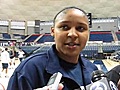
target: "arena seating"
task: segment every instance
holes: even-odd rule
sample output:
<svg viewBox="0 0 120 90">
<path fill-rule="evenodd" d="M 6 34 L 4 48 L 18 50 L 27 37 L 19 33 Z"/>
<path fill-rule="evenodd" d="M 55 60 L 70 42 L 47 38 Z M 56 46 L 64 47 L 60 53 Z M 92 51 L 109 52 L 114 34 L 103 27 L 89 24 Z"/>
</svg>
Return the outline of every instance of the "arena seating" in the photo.
<svg viewBox="0 0 120 90">
<path fill-rule="evenodd" d="M 52 45 L 44 45 L 40 47 L 32 52 L 32 54 L 40 53 L 43 52 L 47 51 L 50 47 Z"/>
<path fill-rule="evenodd" d="M 11 38 L 10 34 L 6 33 L 3 33 L 3 39 L 11 39 Z"/>
<path fill-rule="evenodd" d="M 120 46 L 118 45 L 104 45 L 103 47 L 102 45 L 103 52 L 107 53 L 110 52 L 114 52 L 120 50 Z"/>
<path fill-rule="evenodd" d="M 23 49 L 23 51 L 25 51 L 27 55 L 33 54 L 41 52 L 43 52 L 49 49 L 51 45 L 47 44 L 48 45 L 34 46 L 20 46 L 19 48 Z M 98 50 L 99 46 L 95 46 L 89 45 L 91 46 L 86 46 L 81 53 L 82 56 L 88 58 L 97 58 L 98 56 L 98 52 L 99 54 Z M 103 53 L 112 53 L 116 51 L 120 50 L 120 46 L 118 45 L 103 45 L 102 47 Z"/>
<path fill-rule="evenodd" d="M 17 34 L 13 34 L 13 37 L 16 39 L 25 39 L 26 36 L 24 35 Z"/>
<path fill-rule="evenodd" d="M 53 36 L 52 36 L 49 34 L 45 34 L 36 42 L 40 43 L 49 42 L 54 42 L 54 40 Z"/>
<path fill-rule="evenodd" d="M 113 38 L 112 33 L 110 32 L 104 32 L 100 31 L 102 32 L 96 31 L 94 32 L 90 32 L 90 39 L 88 40 L 93 41 L 98 41 L 109 42 L 114 41 Z"/>
<path fill-rule="evenodd" d="M 110 42 L 114 41 L 113 37 L 111 32 L 102 32 L 98 31 L 100 32 L 96 31 L 94 32 L 90 32 L 90 37 L 89 41 L 97 41 Z M 36 42 L 39 43 L 50 42 L 54 42 L 54 38 L 50 35 L 50 32 L 49 34 L 45 34 L 39 38 Z M 25 42 L 33 42 L 41 35 L 39 34 L 35 34 L 31 35 L 27 40 L 26 38 Z"/>
<path fill-rule="evenodd" d="M 42 34 L 34 34 L 32 35 L 27 39 L 23 42 L 33 42 Z"/>
<path fill-rule="evenodd" d="M 83 57 L 91 58 L 95 58 L 93 57 L 97 56 L 98 50 L 98 46 L 86 46 L 81 53 Z"/>
<path fill-rule="evenodd" d="M 40 47 L 41 46 L 19 46 L 18 48 L 22 49 L 26 54 L 26 56 L 28 56 L 34 51 Z"/>
</svg>

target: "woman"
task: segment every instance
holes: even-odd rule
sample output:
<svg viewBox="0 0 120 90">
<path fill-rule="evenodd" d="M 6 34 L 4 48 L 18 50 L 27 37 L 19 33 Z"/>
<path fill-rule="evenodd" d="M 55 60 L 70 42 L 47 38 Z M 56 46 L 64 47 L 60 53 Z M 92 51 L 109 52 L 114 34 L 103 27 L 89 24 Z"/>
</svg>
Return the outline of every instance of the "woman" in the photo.
<svg viewBox="0 0 120 90">
<path fill-rule="evenodd" d="M 91 73 L 95 70 L 97 70 L 97 67 L 88 60 L 85 60 L 87 59 L 81 57 L 80 53 L 84 48 L 89 38 L 89 28 L 88 19 L 86 13 L 82 10 L 76 7 L 68 7 L 58 12 L 53 21 L 54 23 L 53 27 L 51 29 L 51 35 L 54 37 L 55 43 L 47 52 L 37 54 L 29 57 L 19 65 L 17 69 L 14 72 L 11 78 L 10 79 L 8 86 L 8 90 L 31 90 L 39 88 L 41 88 L 47 85 L 49 79 L 53 74 L 57 72 L 61 72 L 63 77 L 62 76 L 61 83 L 62 81 L 64 87 L 61 89 L 66 90 L 71 90 L 80 88 L 80 86 L 84 86 L 82 87 L 86 88 L 85 86 L 91 83 Z"/>
</svg>

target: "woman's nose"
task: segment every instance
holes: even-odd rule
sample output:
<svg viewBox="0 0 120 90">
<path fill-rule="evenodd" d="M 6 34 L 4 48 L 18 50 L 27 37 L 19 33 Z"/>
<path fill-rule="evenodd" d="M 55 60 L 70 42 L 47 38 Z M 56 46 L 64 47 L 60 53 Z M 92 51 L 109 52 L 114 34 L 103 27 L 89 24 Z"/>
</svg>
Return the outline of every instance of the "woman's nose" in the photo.
<svg viewBox="0 0 120 90">
<path fill-rule="evenodd" d="M 74 29 L 70 29 L 68 33 L 68 37 L 75 38 L 77 38 L 78 34 L 77 36 L 77 31 Z"/>
</svg>

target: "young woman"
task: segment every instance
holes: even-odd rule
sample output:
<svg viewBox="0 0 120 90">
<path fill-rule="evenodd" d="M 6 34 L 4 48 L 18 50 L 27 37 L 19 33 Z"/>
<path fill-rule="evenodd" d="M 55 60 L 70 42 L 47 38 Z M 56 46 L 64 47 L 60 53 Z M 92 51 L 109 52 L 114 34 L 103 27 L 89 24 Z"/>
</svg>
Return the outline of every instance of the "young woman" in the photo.
<svg viewBox="0 0 120 90">
<path fill-rule="evenodd" d="M 88 19 L 86 13 L 82 10 L 76 7 L 67 7 L 60 11 L 55 17 L 53 22 L 55 23 L 51 29 L 51 35 L 54 37 L 55 43 L 47 52 L 41 53 L 36 54 L 29 57 L 21 63 L 18 67 L 14 72 L 10 79 L 8 86 L 8 90 L 31 90 L 39 88 L 41 88 L 47 85 L 49 79 L 53 74 L 57 72 L 61 72 L 63 76 L 62 77 L 61 82 L 63 82 L 63 90 L 72 90 L 80 88 L 82 85 L 85 89 L 86 88 L 85 86 L 91 83 L 91 73 L 95 70 L 97 70 L 97 67 L 87 59 L 81 57 L 80 53 L 84 48 L 89 38 L 89 26 Z"/>
</svg>

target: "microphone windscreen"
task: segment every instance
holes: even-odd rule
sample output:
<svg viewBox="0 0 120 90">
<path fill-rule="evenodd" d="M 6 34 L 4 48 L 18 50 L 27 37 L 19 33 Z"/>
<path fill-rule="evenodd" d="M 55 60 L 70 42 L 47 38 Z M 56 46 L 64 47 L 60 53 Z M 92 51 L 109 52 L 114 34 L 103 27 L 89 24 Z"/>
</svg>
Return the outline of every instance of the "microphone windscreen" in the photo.
<svg viewBox="0 0 120 90">
<path fill-rule="evenodd" d="M 103 77 L 107 77 L 107 75 L 101 70 L 95 70 L 97 71 L 93 71 L 92 76 L 92 82 L 95 82 L 103 78 Z"/>
</svg>

